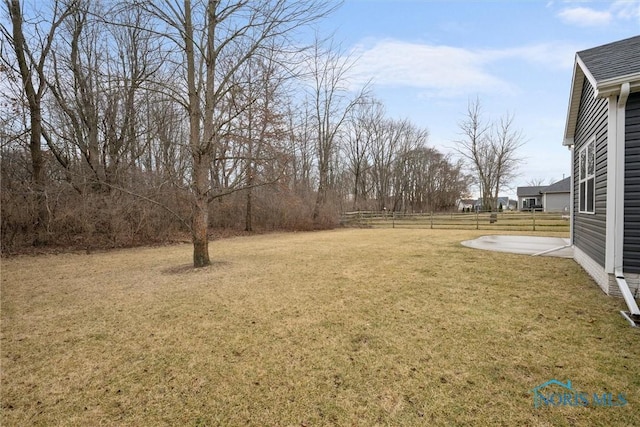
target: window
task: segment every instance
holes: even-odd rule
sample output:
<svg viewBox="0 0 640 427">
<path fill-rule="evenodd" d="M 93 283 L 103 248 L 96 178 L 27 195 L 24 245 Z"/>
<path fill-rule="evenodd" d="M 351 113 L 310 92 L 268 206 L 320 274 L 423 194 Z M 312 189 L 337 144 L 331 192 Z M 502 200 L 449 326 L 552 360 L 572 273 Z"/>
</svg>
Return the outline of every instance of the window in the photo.
<svg viewBox="0 0 640 427">
<path fill-rule="evenodd" d="M 579 150 L 579 212 L 584 213 L 595 213 L 595 137 Z"/>
<path fill-rule="evenodd" d="M 534 198 L 527 198 L 523 199 L 523 204 L 522 208 L 524 209 L 528 209 L 533 208 L 536 206 L 536 199 Z"/>
</svg>

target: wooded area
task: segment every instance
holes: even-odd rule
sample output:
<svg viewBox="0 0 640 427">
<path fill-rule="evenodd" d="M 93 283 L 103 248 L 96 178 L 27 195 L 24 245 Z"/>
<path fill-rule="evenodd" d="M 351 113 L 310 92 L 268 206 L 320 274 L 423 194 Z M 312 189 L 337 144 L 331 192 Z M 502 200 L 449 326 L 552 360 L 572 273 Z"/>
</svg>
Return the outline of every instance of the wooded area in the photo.
<svg viewBox="0 0 640 427">
<path fill-rule="evenodd" d="M 314 0 L 196 1 L 111 1 L 61 0 L 25 5 L 18 0 L 4 0 L 8 24 L 2 26 L 2 96 L 0 108 L 2 252 L 7 254 L 28 246 L 116 247 L 161 242 L 188 235 L 194 243 L 194 266 L 209 265 L 208 240 L 212 229 L 253 230 L 306 230 L 336 226 L 345 210 L 369 209 L 410 212 L 452 210 L 472 182 L 462 164 L 428 145 L 428 131 L 404 119 L 390 118 L 368 86 L 354 89 L 348 80 L 354 59 L 319 33 L 314 25 L 333 11 L 337 4 Z"/>
</svg>

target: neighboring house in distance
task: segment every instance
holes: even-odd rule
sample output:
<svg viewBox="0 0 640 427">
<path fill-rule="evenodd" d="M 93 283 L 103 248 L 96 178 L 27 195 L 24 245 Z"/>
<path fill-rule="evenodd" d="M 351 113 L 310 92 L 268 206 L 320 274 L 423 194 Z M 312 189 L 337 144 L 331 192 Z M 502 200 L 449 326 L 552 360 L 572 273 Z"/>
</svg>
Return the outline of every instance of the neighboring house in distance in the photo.
<svg viewBox="0 0 640 427">
<path fill-rule="evenodd" d="M 542 195 L 541 191 L 546 186 L 526 186 L 522 187 L 517 187 L 518 209 L 523 210 L 542 210 Z"/>
<path fill-rule="evenodd" d="M 571 177 L 567 177 L 546 187 L 542 191 L 542 204 L 545 212 L 569 212 L 571 183 Z"/>
<path fill-rule="evenodd" d="M 469 209 L 470 210 L 474 208 L 476 200 L 474 199 L 461 199 L 458 204 L 458 210 L 461 211 Z"/>
<path fill-rule="evenodd" d="M 502 205 L 503 210 L 512 210 L 516 208 L 516 201 L 510 200 L 508 196 L 499 196 L 497 200 L 497 204 L 498 208 Z M 483 198 L 479 198 L 474 201 L 473 210 L 483 210 Z"/>
<path fill-rule="evenodd" d="M 546 212 L 568 212 L 570 204 L 570 196 L 571 178 L 568 177 L 547 186 L 526 186 L 517 188 L 518 204 L 518 209 L 523 210 L 538 210 Z"/>
<path fill-rule="evenodd" d="M 508 206 L 504 209 L 512 210 L 516 210 L 517 208 L 517 202 L 518 201 L 507 198 L 507 204 L 503 206 Z"/>
<path fill-rule="evenodd" d="M 595 280 L 606 293 L 619 295 L 621 291 L 615 276 L 624 277 L 630 289 L 638 298 L 640 291 L 640 35 L 627 39 L 582 51 L 576 53 L 564 139 L 564 144 L 572 150 L 572 186 L 571 241 L 574 247 L 574 258 Z"/>
</svg>

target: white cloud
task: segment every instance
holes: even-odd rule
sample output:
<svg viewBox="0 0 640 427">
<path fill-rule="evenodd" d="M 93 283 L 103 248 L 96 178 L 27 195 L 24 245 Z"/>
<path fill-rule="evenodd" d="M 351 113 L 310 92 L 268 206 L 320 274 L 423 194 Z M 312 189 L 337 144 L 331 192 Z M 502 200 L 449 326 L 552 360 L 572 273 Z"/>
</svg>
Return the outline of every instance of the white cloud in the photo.
<svg viewBox="0 0 640 427">
<path fill-rule="evenodd" d="M 634 19 L 640 24 L 640 1 L 618 0 L 612 3 L 611 9 L 612 13 L 618 18 L 625 20 L 630 19 Z"/>
<path fill-rule="evenodd" d="M 510 67 L 503 62 L 497 67 L 493 67 L 499 61 L 523 61 L 557 69 L 570 69 L 573 64 L 574 53 L 579 49 L 568 45 L 542 44 L 505 49 L 483 50 L 474 50 L 449 46 L 414 43 L 390 39 L 360 43 L 354 48 L 352 54 L 358 58 L 352 71 L 352 83 L 358 86 L 370 80 L 376 85 L 390 87 L 409 87 L 421 90 L 421 96 L 431 98 L 449 98 L 472 93 L 490 93 L 513 94 L 519 92 L 518 84 L 507 80 L 492 69 L 499 69 L 504 71 Z"/>
<path fill-rule="evenodd" d="M 355 47 L 354 54 L 359 58 L 353 71 L 356 79 L 362 82 L 372 78 L 377 85 L 394 86 L 405 86 L 431 90 L 442 94 L 448 91 L 494 89 L 502 86 L 506 83 L 487 72 L 483 67 L 487 59 L 480 53 L 455 47 L 421 44 L 387 39 L 376 42 L 373 46 L 366 47 L 362 44 Z"/>
<path fill-rule="evenodd" d="M 571 8 L 566 8 L 559 12 L 558 15 L 565 23 L 584 27 L 595 26 L 601 26 L 608 25 L 611 21 L 613 17 L 609 11 L 599 11 L 585 7 L 575 7 Z"/>
<path fill-rule="evenodd" d="M 562 43 L 542 43 L 538 44 L 491 51 L 486 52 L 493 58 L 497 59 L 520 60 L 544 66 L 544 67 L 556 69 L 570 69 L 573 65 L 575 52 L 580 50 L 581 46 Z"/>
<path fill-rule="evenodd" d="M 640 1 L 636 0 L 617 0 L 609 4 L 608 10 L 598 10 L 588 7 L 571 7 L 563 9 L 557 14 L 559 18 L 568 24 L 585 27 L 606 26 L 612 23 L 615 19 L 624 20 L 628 20 L 633 19 L 640 24 Z"/>
</svg>

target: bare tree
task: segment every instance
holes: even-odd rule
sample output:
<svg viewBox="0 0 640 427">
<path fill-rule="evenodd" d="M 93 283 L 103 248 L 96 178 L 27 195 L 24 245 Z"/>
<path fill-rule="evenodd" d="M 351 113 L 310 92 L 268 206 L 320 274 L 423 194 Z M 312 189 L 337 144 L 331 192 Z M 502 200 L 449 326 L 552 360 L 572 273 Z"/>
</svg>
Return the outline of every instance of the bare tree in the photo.
<svg viewBox="0 0 640 427">
<path fill-rule="evenodd" d="M 381 207 L 410 210 L 439 209 L 449 206 L 456 192 L 457 166 L 426 144 L 427 132 L 406 120 L 386 119 L 381 102 L 365 99 L 366 88 L 356 93 L 347 83 L 352 60 L 330 46 L 326 50 L 318 43 L 308 50 L 301 47 L 295 31 L 330 12 L 337 3 L 279 0 L 234 1 L 230 0 L 150 0 L 97 2 L 89 0 L 53 0 L 41 8 L 21 8 L 19 0 L 3 0 L 16 27 L 2 29 L 0 71 L 9 89 L 0 95 L 1 248 L 43 243 L 108 247 L 155 242 L 191 233 L 194 267 L 209 264 L 209 227 L 282 227 L 305 230 L 330 225 L 329 209 Z"/>
<path fill-rule="evenodd" d="M 411 193 L 411 187 L 415 182 L 411 183 L 410 171 L 417 166 L 415 161 L 420 157 L 419 153 L 424 150 L 431 151 L 426 146 L 428 138 L 428 130 L 419 128 L 409 121 L 405 120 L 400 122 L 402 124 L 400 128 L 402 130 L 398 134 L 397 143 L 392 145 L 393 149 L 389 172 L 391 179 L 390 195 L 392 198 L 392 204 L 391 209 L 395 211 L 406 210 L 406 205 L 402 206 L 403 201 L 405 201 L 407 195 Z M 434 184 L 433 176 L 429 176 L 423 177 L 427 171 L 420 170 L 414 171 L 414 175 L 419 175 L 426 184 L 430 185 Z"/>
<path fill-rule="evenodd" d="M 311 197 L 314 190 L 315 184 L 314 170 L 316 169 L 315 143 L 317 136 L 317 132 L 314 126 L 314 120 L 311 105 L 305 101 L 297 109 L 292 107 L 288 111 L 289 121 L 289 150 L 294 160 L 294 188 L 297 194 L 305 199 Z"/>
<path fill-rule="evenodd" d="M 333 158 L 337 153 L 337 138 L 352 109 L 365 98 L 366 86 L 355 96 L 350 93 L 346 85 L 349 70 L 353 64 L 353 59 L 345 56 L 337 49 L 330 45 L 327 49 L 323 50 L 320 42 L 316 42 L 312 55 L 309 61 L 309 66 L 313 82 L 310 88 L 309 100 L 312 107 L 312 115 L 316 133 L 316 150 L 318 173 L 318 182 L 317 195 L 313 215 L 314 222 L 319 223 L 321 211 L 327 201 L 327 195 L 330 185 L 330 166 Z"/>
<path fill-rule="evenodd" d="M 371 166 L 370 159 L 372 146 L 375 135 L 376 126 L 384 120 L 384 108 L 381 102 L 376 100 L 364 101 L 354 109 L 353 114 L 349 122 L 350 128 L 345 138 L 343 150 L 346 157 L 347 167 L 352 177 L 353 182 L 352 185 L 353 209 L 358 209 L 360 198 L 366 199 L 368 191 L 367 184 L 367 175 Z"/>
<path fill-rule="evenodd" d="M 527 181 L 526 185 L 529 186 L 536 187 L 545 186 L 553 184 L 557 180 L 554 178 L 550 178 L 546 180 L 543 178 L 532 178 Z"/>
<path fill-rule="evenodd" d="M 231 133 L 236 116 L 247 107 L 234 104 L 239 99 L 233 95 L 242 88 L 237 86 L 234 78 L 238 70 L 253 58 L 264 54 L 273 55 L 274 46 L 286 51 L 285 43 L 295 29 L 319 19 L 331 10 L 333 6 L 314 0 L 291 2 L 285 0 L 248 2 L 238 2 L 211 0 L 192 4 L 191 0 L 184 0 L 181 4 L 169 1 L 163 3 L 147 2 L 147 9 L 166 25 L 167 40 L 181 53 L 184 65 L 181 74 L 185 80 L 185 92 L 176 91 L 173 95 L 184 106 L 189 118 L 189 141 L 188 145 L 192 160 L 190 186 L 192 201 L 191 233 L 194 247 L 193 262 L 195 267 L 210 265 L 208 246 L 209 205 L 212 200 L 240 188 L 226 188 L 219 182 L 212 181 L 210 171 L 215 160 L 225 158 L 225 142 Z M 182 68 L 182 64 L 177 61 L 177 67 Z"/>
<path fill-rule="evenodd" d="M 374 124 L 374 136 L 371 147 L 372 159 L 372 174 L 373 186 L 379 209 L 393 209 L 398 200 L 393 193 L 394 183 L 394 165 L 397 159 L 407 152 L 426 142 L 429 132 L 416 128 L 408 119 L 396 120 L 388 118 Z"/>
<path fill-rule="evenodd" d="M 282 152 L 280 141 L 286 133 L 283 106 L 285 102 L 284 86 L 288 78 L 286 71 L 274 58 L 263 55 L 248 61 L 245 68 L 239 74 L 238 83 L 245 89 L 236 96 L 244 98 L 238 104 L 247 106 L 238 117 L 237 121 L 238 125 L 233 137 L 239 150 L 238 155 L 242 162 L 235 174 L 243 180 L 246 187 L 245 222 L 245 231 L 253 231 L 253 219 L 254 191 L 257 186 L 266 183 L 275 182 L 279 177 L 277 164 Z"/>
<path fill-rule="evenodd" d="M 44 168 L 44 159 L 42 150 L 43 134 L 42 100 L 47 87 L 47 82 L 45 74 L 45 66 L 50 54 L 56 31 L 69 16 L 77 5 L 73 0 L 66 3 L 55 1 L 48 30 L 45 34 L 35 31 L 34 37 L 36 37 L 32 46 L 28 45 L 23 28 L 24 18 L 22 12 L 22 7 L 19 0 L 5 0 L 5 4 L 8 10 L 11 20 L 12 28 L 11 32 L 2 26 L 2 32 L 13 50 L 29 109 L 29 133 L 30 137 L 29 148 L 31 160 L 33 190 L 36 196 L 37 210 L 36 228 L 37 234 L 34 244 L 43 244 L 47 242 L 49 215 L 46 198 L 46 180 Z M 40 28 L 40 24 L 35 24 Z"/>
<path fill-rule="evenodd" d="M 455 141 L 457 152 L 470 164 L 476 175 L 485 209 L 496 210 L 499 191 L 505 186 L 507 181 L 517 174 L 517 166 L 521 160 L 517 156 L 517 151 L 524 143 L 522 132 L 514 129 L 514 116 L 508 114 L 492 125 L 484 120 L 480 102 L 477 97 L 475 101 L 469 101 L 466 116 L 459 124 L 463 138 Z"/>
<path fill-rule="evenodd" d="M 494 184 L 492 196 L 492 207 L 495 211 L 500 190 L 507 185 L 507 183 L 518 175 L 517 168 L 522 159 L 517 155 L 518 149 L 524 145 L 524 138 L 522 132 L 514 128 L 514 115 L 508 113 L 494 124 L 490 137 L 490 148 L 495 166 L 493 170 L 495 176 L 493 180 Z"/>
<path fill-rule="evenodd" d="M 53 77 L 49 83 L 49 88 L 55 99 L 55 105 L 49 106 L 53 112 L 57 111 L 56 124 L 50 126 L 58 140 L 70 145 L 82 155 L 86 178 L 91 180 L 95 189 L 111 191 L 113 185 L 123 185 L 123 180 L 130 167 L 142 165 L 138 162 L 146 154 L 146 166 L 150 168 L 147 144 L 152 133 L 147 122 L 143 126 L 142 106 L 149 106 L 148 102 L 139 102 L 143 99 L 150 100 L 145 87 L 162 63 L 154 38 L 142 26 L 143 16 L 141 10 L 133 7 L 121 7 L 111 11 L 102 9 L 100 3 L 80 0 L 79 7 L 73 11 L 65 28 L 67 41 L 58 44 L 53 59 Z M 56 156 L 66 168 L 68 161 L 61 156 Z M 104 46 L 114 46 L 104 52 Z"/>
<path fill-rule="evenodd" d="M 459 127 L 464 138 L 456 141 L 456 150 L 463 158 L 471 164 L 472 168 L 475 172 L 480 188 L 480 193 L 484 204 L 491 198 L 491 191 L 493 187 L 492 176 L 492 170 L 493 166 L 490 155 L 490 144 L 488 138 L 488 134 L 490 130 L 490 125 L 485 122 L 482 116 L 480 101 L 477 97 L 475 101 L 469 101 L 466 115 L 464 120 L 459 123 Z"/>
<path fill-rule="evenodd" d="M 401 155 L 395 162 L 395 171 L 396 205 L 397 210 L 416 212 L 434 212 L 453 209 L 457 202 L 468 189 L 469 177 L 464 175 L 461 163 L 452 162 L 450 158 L 433 148 L 420 146 Z"/>
</svg>

